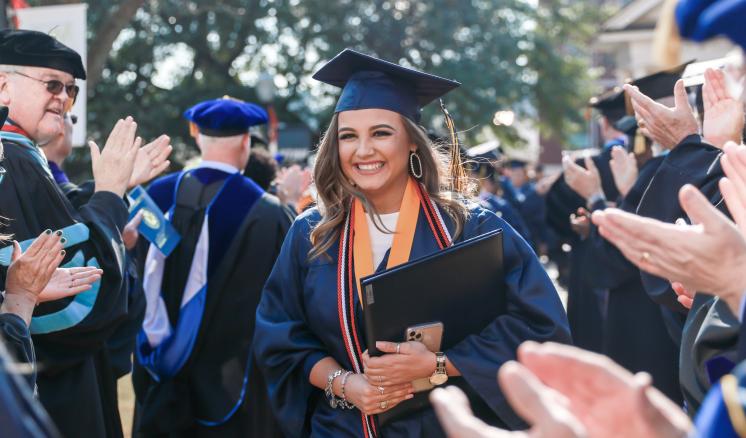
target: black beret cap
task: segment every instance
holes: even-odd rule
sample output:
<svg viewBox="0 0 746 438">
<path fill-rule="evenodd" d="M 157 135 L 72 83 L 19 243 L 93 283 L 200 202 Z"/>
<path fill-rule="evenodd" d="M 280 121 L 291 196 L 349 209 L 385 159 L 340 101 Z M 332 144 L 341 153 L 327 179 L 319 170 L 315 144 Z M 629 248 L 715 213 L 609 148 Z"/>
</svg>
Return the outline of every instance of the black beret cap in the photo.
<svg viewBox="0 0 746 438">
<path fill-rule="evenodd" d="M 69 73 L 75 78 L 86 80 L 86 72 L 79 54 L 50 35 L 37 31 L 18 29 L 2 29 L 0 33 L 0 64 L 9 65 L 40 67 L 49 68 Z"/>
</svg>

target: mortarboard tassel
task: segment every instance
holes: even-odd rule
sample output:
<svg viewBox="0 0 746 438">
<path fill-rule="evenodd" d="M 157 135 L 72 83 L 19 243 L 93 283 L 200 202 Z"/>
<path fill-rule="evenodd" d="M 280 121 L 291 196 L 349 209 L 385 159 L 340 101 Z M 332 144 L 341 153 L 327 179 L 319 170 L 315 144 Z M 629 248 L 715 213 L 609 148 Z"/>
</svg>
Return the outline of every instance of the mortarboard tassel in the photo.
<svg viewBox="0 0 746 438">
<path fill-rule="evenodd" d="M 450 135 L 450 176 L 451 192 L 456 193 L 463 193 L 466 189 L 467 180 L 465 171 L 462 163 L 460 143 L 453 119 L 446 108 L 442 99 L 439 99 L 441 109 L 445 119 L 445 123 Z"/>
</svg>

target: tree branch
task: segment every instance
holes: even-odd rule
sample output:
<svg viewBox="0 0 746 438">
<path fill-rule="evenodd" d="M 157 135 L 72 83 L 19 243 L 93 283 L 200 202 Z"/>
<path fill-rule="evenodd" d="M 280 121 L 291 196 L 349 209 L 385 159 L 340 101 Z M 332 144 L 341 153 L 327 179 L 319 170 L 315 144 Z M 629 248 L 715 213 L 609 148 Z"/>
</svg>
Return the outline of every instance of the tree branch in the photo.
<svg viewBox="0 0 746 438">
<path fill-rule="evenodd" d="M 114 42 L 124 28 L 130 23 L 137 11 L 143 4 L 145 0 L 122 0 L 117 8 L 111 12 L 94 33 L 94 37 L 88 51 L 87 86 L 89 95 L 100 80 L 105 65 Z"/>
</svg>

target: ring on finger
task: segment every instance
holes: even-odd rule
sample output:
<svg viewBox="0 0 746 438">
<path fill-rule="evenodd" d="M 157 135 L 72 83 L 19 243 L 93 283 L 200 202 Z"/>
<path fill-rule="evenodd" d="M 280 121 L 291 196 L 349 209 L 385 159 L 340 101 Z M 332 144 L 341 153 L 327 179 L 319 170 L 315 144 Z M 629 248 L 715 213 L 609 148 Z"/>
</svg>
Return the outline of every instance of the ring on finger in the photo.
<svg viewBox="0 0 746 438">
<path fill-rule="evenodd" d="M 381 402 L 380 403 L 379 405 L 380 409 L 387 409 L 388 405 L 388 401 L 385 400 Z"/>
<path fill-rule="evenodd" d="M 650 253 L 646 251 L 644 251 L 641 256 L 641 260 L 646 262 L 650 262 Z"/>
<path fill-rule="evenodd" d="M 378 376 L 377 379 L 379 383 L 379 384 L 383 382 L 384 379 L 383 376 Z"/>
<path fill-rule="evenodd" d="M 383 395 L 385 390 L 385 388 L 381 386 L 378 386 L 378 389 L 381 395 Z"/>
</svg>

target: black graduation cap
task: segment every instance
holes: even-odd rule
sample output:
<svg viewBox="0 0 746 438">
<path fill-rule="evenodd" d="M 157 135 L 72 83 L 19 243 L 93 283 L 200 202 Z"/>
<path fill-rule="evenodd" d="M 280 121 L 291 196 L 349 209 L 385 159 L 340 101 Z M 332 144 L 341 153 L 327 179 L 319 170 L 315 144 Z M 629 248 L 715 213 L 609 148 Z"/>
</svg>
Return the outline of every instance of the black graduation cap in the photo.
<svg viewBox="0 0 746 438">
<path fill-rule="evenodd" d="M 642 93 L 654 100 L 672 96 L 675 84 L 682 76 L 687 66 L 695 61 L 692 60 L 675 67 L 657 72 L 653 74 L 636 79 L 630 84 L 638 87 Z"/>
<path fill-rule="evenodd" d="M 394 111 L 418 123 L 421 115 L 421 108 L 460 85 L 458 82 L 408 68 L 349 49 L 345 49 L 327 63 L 313 75 L 314 79 L 343 89 L 335 109 L 335 113 L 343 111 L 374 108 Z"/>
<path fill-rule="evenodd" d="M 4 106 L 0 106 L 0 128 L 2 128 L 4 124 L 7 119 L 9 111 L 8 107 Z"/>
<path fill-rule="evenodd" d="M 80 55 L 75 51 L 48 34 L 36 31 L 20 29 L 2 29 L 0 33 L 0 63 L 7 65 L 42 67 L 49 68 L 66 72 L 79 79 L 86 79 L 86 72 Z"/>
<path fill-rule="evenodd" d="M 616 87 L 590 99 L 589 104 L 592 107 L 596 109 L 612 124 L 623 117 L 627 114 L 624 95 L 623 91 L 621 87 Z"/>
<path fill-rule="evenodd" d="M 616 129 L 629 135 L 633 134 L 637 127 L 632 111 L 631 105 L 627 101 L 626 94 L 622 88 L 618 86 L 590 99 L 589 105 L 599 110 Z M 641 92 L 654 100 L 672 96 L 675 84 L 681 77 L 686 67 L 695 60 L 691 60 L 681 65 L 630 81 L 631 85 L 638 87 Z"/>
</svg>

